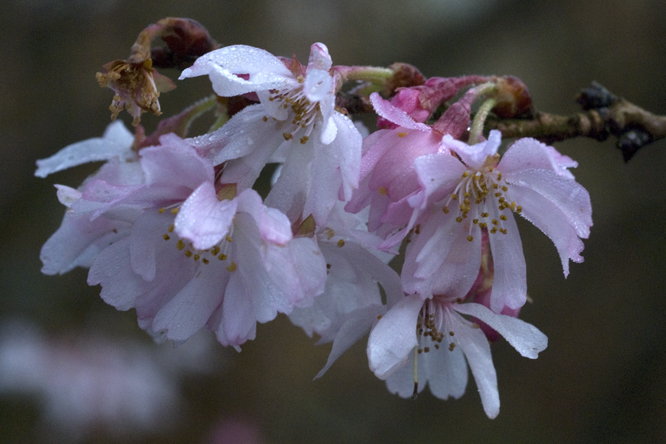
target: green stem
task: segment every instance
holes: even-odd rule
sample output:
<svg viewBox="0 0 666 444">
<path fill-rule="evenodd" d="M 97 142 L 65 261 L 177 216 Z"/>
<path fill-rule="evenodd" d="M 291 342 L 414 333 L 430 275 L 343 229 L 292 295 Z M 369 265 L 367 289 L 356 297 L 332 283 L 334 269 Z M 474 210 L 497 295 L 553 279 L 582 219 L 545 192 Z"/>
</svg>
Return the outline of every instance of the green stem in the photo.
<svg viewBox="0 0 666 444">
<path fill-rule="evenodd" d="M 490 111 L 494 108 L 498 101 L 494 98 L 489 98 L 481 105 L 473 120 L 468 141 L 468 145 L 473 145 L 479 143 L 480 139 L 483 134 L 484 125 Z"/>
</svg>

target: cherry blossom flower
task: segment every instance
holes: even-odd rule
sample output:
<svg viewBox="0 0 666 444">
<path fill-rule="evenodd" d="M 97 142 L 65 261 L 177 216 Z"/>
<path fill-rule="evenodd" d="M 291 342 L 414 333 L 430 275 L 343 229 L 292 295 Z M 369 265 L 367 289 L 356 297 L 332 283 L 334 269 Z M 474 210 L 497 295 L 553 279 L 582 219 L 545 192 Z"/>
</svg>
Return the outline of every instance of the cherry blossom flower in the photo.
<svg viewBox="0 0 666 444">
<path fill-rule="evenodd" d="M 89 285 L 102 284 L 102 299 L 121 310 L 136 308 L 140 325 L 156 337 L 183 341 L 205 326 L 215 331 L 223 344 L 236 346 L 254 338 L 256 323 L 272 320 L 279 312 L 289 313 L 295 306 L 311 305 L 313 297 L 324 290 L 325 264 L 313 239 L 292 239 L 291 225 L 285 214 L 263 205 L 256 191 L 247 189 L 237 196 L 227 188 L 215 190 L 215 171 L 210 161 L 200 157 L 188 143 L 173 134 L 160 137 L 161 146 L 142 148 L 139 161 L 131 163 L 135 173 L 130 181 L 115 163 L 109 162 L 79 190 L 61 186 L 59 197 L 70 207 L 62 227 L 44 246 L 42 254 L 47 272 L 64 272 L 77 265 L 90 266 Z"/>
<path fill-rule="evenodd" d="M 459 398 L 463 395 L 467 384 L 468 374 L 465 361 L 469 364 L 482 400 L 484 410 L 490 419 L 498 415 L 500 406 L 496 375 L 487 338 L 479 326 L 464 318 L 463 315 L 480 319 L 498 332 L 524 357 L 535 359 L 547 346 L 547 337 L 533 326 L 511 316 L 496 314 L 482 305 L 474 303 L 459 303 L 460 299 L 442 295 L 425 298 L 419 294 L 413 294 L 398 301 L 375 325 L 370 335 L 367 351 L 371 370 L 381 379 L 386 380 L 388 389 L 402 397 L 408 397 L 421 391 L 428 384 L 433 395 L 441 399 L 450 397 Z"/>
<path fill-rule="evenodd" d="M 288 63 L 261 49 L 240 45 L 230 46 L 213 51 L 199 58 L 192 67 L 183 71 L 180 79 L 208 74 L 216 94 L 227 97 L 255 92 L 261 103 L 246 107 L 219 130 L 192 140 L 193 145 L 217 165 L 225 162 L 225 182 L 237 184 L 240 190 L 251 186 L 267 162 L 284 162 L 283 173 L 266 200 L 267 205 L 280 209 L 294 222 L 301 216 L 303 221 L 311 213 L 318 224 L 322 225 L 338 199 L 340 189 L 345 200 L 351 197 L 352 190 L 358 186 L 362 138 L 352 121 L 335 109 L 335 80 L 330 72 L 331 60 L 325 45 L 318 43 L 312 45 L 308 66 L 303 68 L 295 59 Z"/>
<path fill-rule="evenodd" d="M 83 186 L 78 190 L 62 185 L 56 185 L 58 198 L 70 210 L 66 212 L 60 227 L 47 241 L 42 248 L 40 255 L 43 265 L 42 272 L 46 274 L 63 274 L 78 266 L 89 267 L 99 252 L 111 243 L 126 236 L 137 213 L 125 210 L 124 214 L 117 213 L 115 218 L 105 218 L 91 217 L 90 213 L 102 208 L 103 203 L 87 201 L 82 194 Z M 107 128 L 103 137 L 90 139 L 67 146 L 51 157 L 37 161 L 38 168 L 34 175 L 41 177 L 84 163 L 103 160 L 108 161 L 97 172 L 87 179 L 86 183 L 102 181 L 122 186 L 140 186 L 144 180 L 136 152 L 131 149 L 134 138 L 121 122 L 113 122 Z M 71 210 L 73 205 L 78 211 Z"/>
<path fill-rule="evenodd" d="M 447 282 L 457 276 L 460 284 L 458 292 L 463 291 L 478 269 L 480 262 L 480 242 L 482 231 L 488 231 L 495 275 L 490 307 L 498 314 L 506 306 L 516 310 L 526 301 L 526 273 L 521 241 L 512 213 L 516 212 L 534 224 L 554 242 L 560 256 L 565 276 L 569 273 L 569 261 L 582 262 L 583 239 L 588 238 L 592 222 L 589 194 L 582 186 L 563 173 L 565 161 L 559 161 L 545 145 L 532 139 L 520 139 L 511 146 L 500 160 L 497 150 L 501 141 L 500 132 L 492 131 L 487 141 L 471 146 L 445 135 L 444 140 L 460 159 L 448 153 L 439 153 L 423 156 L 415 160 L 415 167 L 424 193 L 410 201 L 419 215 L 411 218 L 412 226 L 420 226 L 415 241 L 407 252 L 403 274 L 403 285 L 406 292 L 421 292 L 425 294 L 437 294 Z"/>
<path fill-rule="evenodd" d="M 369 332 L 377 317 L 385 314 L 386 306 L 382 299 L 379 284 L 384 291 L 385 299 L 392 303 L 403 296 L 398 274 L 386 264 L 392 256 L 372 248 L 382 240 L 367 232 L 367 228 L 362 216 L 345 213 L 338 203 L 327 222 L 327 226 L 317 230 L 315 237 L 326 262 L 327 276 L 325 291 L 316 298 L 312 306 L 307 308 L 296 308 L 289 316 L 292 323 L 303 328 L 310 337 L 315 333 L 320 336 L 319 344 L 333 342 L 332 349 L 326 364 L 316 377 L 321 377 L 344 352 Z"/>
</svg>

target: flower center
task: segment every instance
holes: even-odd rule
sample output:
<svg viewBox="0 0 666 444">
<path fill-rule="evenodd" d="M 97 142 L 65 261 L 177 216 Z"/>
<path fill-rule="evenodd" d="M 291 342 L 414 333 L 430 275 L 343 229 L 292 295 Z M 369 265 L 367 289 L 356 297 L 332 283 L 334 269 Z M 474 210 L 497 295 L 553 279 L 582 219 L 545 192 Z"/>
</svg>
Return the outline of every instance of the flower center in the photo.
<svg viewBox="0 0 666 444">
<path fill-rule="evenodd" d="M 421 346 L 421 341 L 428 339 L 434 344 L 435 349 L 439 349 L 442 342 L 446 340 L 449 344 L 448 348 L 452 351 L 456 347 L 453 341 L 454 331 L 445 332 L 441 331 L 444 324 L 444 318 L 446 315 L 443 305 L 449 302 L 439 301 L 433 299 L 429 299 L 425 301 L 417 319 L 416 333 L 419 340 L 419 345 L 417 349 L 418 353 L 427 353 L 431 350 L 429 346 Z"/>
<path fill-rule="evenodd" d="M 508 218 L 504 211 L 522 213 L 522 208 L 510 197 L 510 185 L 504 179 L 501 172 L 495 170 L 493 165 L 484 166 L 477 170 L 469 170 L 464 172 L 459 183 L 446 201 L 442 209 L 447 215 L 451 211 L 457 212 L 456 222 L 461 223 L 470 216 L 472 223 L 483 229 L 487 229 L 489 233 L 494 234 L 498 232 L 508 234 L 504 223 Z M 469 233 L 467 239 L 472 242 L 473 238 Z M 470 234 L 472 225 L 470 223 Z"/>
<path fill-rule="evenodd" d="M 288 141 L 292 139 L 298 131 L 304 130 L 304 134 L 299 140 L 303 145 L 309 140 L 309 136 L 313 128 L 317 114 L 320 112 L 320 107 L 319 102 L 311 102 L 306 96 L 303 85 L 304 81 L 303 76 L 297 76 L 298 86 L 282 92 L 278 90 L 271 91 L 270 101 L 277 101 L 281 102 L 280 106 L 284 109 L 291 109 L 290 117 L 292 126 L 291 130 L 283 133 L 283 137 Z M 264 121 L 269 120 L 265 116 Z"/>
</svg>

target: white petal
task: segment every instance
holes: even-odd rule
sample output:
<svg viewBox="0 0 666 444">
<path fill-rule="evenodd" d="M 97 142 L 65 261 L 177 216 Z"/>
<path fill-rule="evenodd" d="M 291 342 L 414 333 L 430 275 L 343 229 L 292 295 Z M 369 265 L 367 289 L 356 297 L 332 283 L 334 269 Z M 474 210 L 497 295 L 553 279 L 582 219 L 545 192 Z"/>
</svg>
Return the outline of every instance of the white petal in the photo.
<svg viewBox="0 0 666 444">
<path fill-rule="evenodd" d="M 387 389 L 392 393 L 404 398 L 409 398 L 413 396 L 414 390 L 414 355 L 413 350 L 408 353 L 407 361 L 390 375 L 386 380 Z M 428 381 L 427 375 L 427 370 L 423 354 L 417 354 L 417 368 L 418 380 L 417 393 L 421 393 L 426 386 Z"/>
<path fill-rule="evenodd" d="M 452 150 L 456 152 L 465 164 L 473 168 L 480 168 L 488 157 L 494 155 L 497 151 L 501 143 L 501 133 L 496 130 L 490 131 L 488 140 L 471 146 L 455 140 L 449 135 L 444 136 L 443 142 Z"/>
<path fill-rule="evenodd" d="M 345 351 L 353 345 L 369 331 L 379 315 L 384 314 L 386 310 L 384 305 L 373 305 L 355 311 L 349 314 L 336 335 L 326 364 L 314 379 L 321 377 Z"/>
<path fill-rule="evenodd" d="M 51 157 L 37 161 L 38 168 L 34 174 L 38 177 L 44 177 L 55 172 L 85 163 L 96 161 L 107 160 L 117 157 L 122 160 L 126 160 L 136 158 L 136 153 L 130 149 L 134 138 L 132 134 L 128 131 L 120 121 L 115 121 L 108 126 L 102 138 L 93 138 L 72 144 L 67 146 Z"/>
<path fill-rule="evenodd" d="M 461 316 L 455 313 L 451 313 L 452 329 L 455 333 L 455 337 L 458 341 L 457 345 L 461 347 L 469 364 L 482 400 L 484 410 L 488 417 L 492 419 L 496 417 L 499 413 L 500 404 L 497 383 L 497 377 L 491 355 L 490 346 L 486 337 L 481 329 L 472 328 L 469 322 L 464 320 Z"/>
<path fill-rule="evenodd" d="M 548 341 L 546 336 L 534 326 L 514 317 L 495 313 L 486 307 L 480 304 L 471 303 L 453 305 L 451 308 L 461 313 L 476 317 L 487 324 L 501 335 L 524 357 L 535 359 L 538 357 L 538 353 L 544 350 L 547 346 Z"/>
<path fill-rule="evenodd" d="M 58 199 L 65 207 L 70 208 L 75 203 L 82 197 L 82 193 L 75 189 L 64 185 L 60 185 L 56 184 L 57 194 Z"/>
<path fill-rule="evenodd" d="M 386 379 L 401 366 L 406 363 L 410 353 L 417 344 L 416 327 L 418 315 L 423 305 L 423 301 L 420 295 L 416 294 L 404 298 L 391 308 L 382 318 L 373 329 L 369 338 L 367 352 L 370 368 L 379 379 Z"/>
<path fill-rule="evenodd" d="M 219 95 L 229 97 L 262 90 L 283 89 L 286 82 L 296 83 L 292 73 L 288 70 L 281 60 L 268 52 L 258 48 L 242 45 L 232 45 L 210 52 L 198 58 L 193 66 L 183 71 L 179 79 L 204 75 L 209 75 L 215 92 Z M 248 74 L 250 79 L 246 80 L 237 75 Z"/>
<path fill-rule="evenodd" d="M 464 394 L 468 380 L 468 371 L 462 348 L 457 346 L 452 350 L 444 343 L 440 344 L 440 349 L 434 348 L 434 343 L 428 339 L 421 346 L 429 346 L 429 352 L 423 354 L 423 364 L 430 389 L 433 395 L 440 399 L 446 400 L 448 397 L 459 398 Z"/>
</svg>

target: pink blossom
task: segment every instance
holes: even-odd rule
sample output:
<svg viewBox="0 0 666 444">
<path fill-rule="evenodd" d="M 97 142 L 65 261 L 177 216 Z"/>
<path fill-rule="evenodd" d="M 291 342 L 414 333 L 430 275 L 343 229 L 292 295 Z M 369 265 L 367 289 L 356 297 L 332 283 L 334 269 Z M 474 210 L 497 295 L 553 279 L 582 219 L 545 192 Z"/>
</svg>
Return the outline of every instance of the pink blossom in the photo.
<svg viewBox="0 0 666 444">
<path fill-rule="evenodd" d="M 293 221 L 312 214 L 319 225 L 323 223 L 338 199 L 340 188 L 345 201 L 351 197 L 352 190 L 358 187 L 361 150 L 361 135 L 349 118 L 334 110 L 336 84 L 330 72 L 331 60 L 325 45 L 318 43 L 312 45 L 308 66 L 303 68 L 295 59 L 288 66 L 279 58 L 261 49 L 240 45 L 226 47 L 209 53 L 199 58 L 194 65 L 183 72 L 181 78 L 208 75 L 217 94 L 228 97 L 256 91 L 261 104 L 249 106 L 237 114 L 219 130 L 191 140 L 195 147 L 216 165 L 226 162 L 224 183 L 236 183 L 241 190 L 251 186 L 267 162 L 284 162 L 284 173 L 267 198 L 267 204 L 284 212 Z"/>
<path fill-rule="evenodd" d="M 524 304 L 526 296 L 526 273 L 521 241 L 512 213 L 520 214 L 548 235 L 555 244 L 561 259 L 565 275 L 569 275 L 568 261 L 582 262 L 583 239 L 588 237 L 592 222 L 589 194 L 581 185 L 562 174 L 564 168 L 561 163 L 553 162 L 552 152 L 542 144 L 532 139 L 521 139 L 511 146 L 500 161 L 496 152 L 501 140 L 498 132 L 491 132 L 489 140 L 472 146 L 445 136 L 446 143 L 460 158 L 462 162 L 450 154 L 440 153 L 422 156 L 414 161 L 423 191 L 422 199 L 412 199 L 418 216 L 412 218 L 414 226 L 419 225 L 420 233 L 408 250 L 403 271 L 403 284 L 406 292 L 438 293 L 447 280 L 457 276 L 461 282 L 457 292 L 462 292 L 479 269 L 480 259 L 479 249 L 482 230 L 488 230 L 495 271 L 495 279 L 491 296 L 491 308 L 498 313 L 506 306 L 515 310 Z"/>
<path fill-rule="evenodd" d="M 493 364 L 488 341 L 477 325 L 465 319 L 463 315 L 480 319 L 497 331 L 524 357 L 535 359 L 547 346 L 547 337 L 533 326 L 513 317 L 496 314 L 482 305 L 473 303 L 459 304 L 454 297 L 436 295 L 427 299 L 418 293 L 401 299 L 375 325 L 370 335 L 367 351 L 371 370 L 381 379 L 385 379 L 390 392 L 406 397 L 419 392 L 428 384 L 433 395 L 441 399 L 450 397 L 459 398 L 464 394 L 468 376 L 465 361 L 470 365 L 486 413 L 491 419 L 499 414 L 499 398 L 496 373 Z"/>
</svg>

